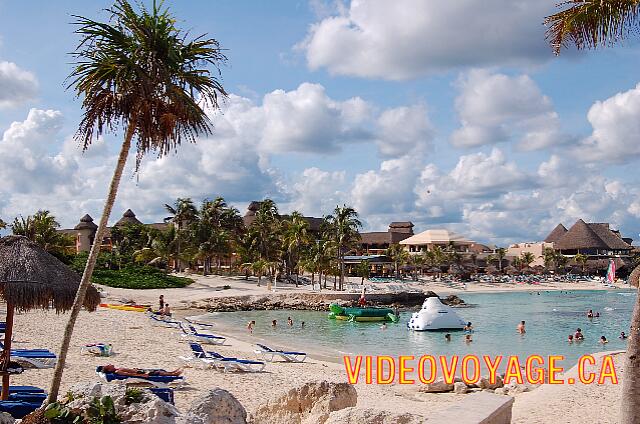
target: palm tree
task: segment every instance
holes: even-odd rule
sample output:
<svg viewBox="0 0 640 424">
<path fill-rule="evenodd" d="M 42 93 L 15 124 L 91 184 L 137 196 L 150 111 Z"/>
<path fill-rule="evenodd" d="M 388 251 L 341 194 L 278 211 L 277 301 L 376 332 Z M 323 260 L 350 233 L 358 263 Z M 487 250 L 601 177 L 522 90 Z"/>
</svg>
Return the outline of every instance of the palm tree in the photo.
<svg viewBox="0 0 640 424">
<path fill-rule="evenodd" d="M 289 265 L 295 273 L 295 281 L 296 287 L 298 287 L 299 263 L 302 249 L 308 244 L 309 240 L 309 225 L 300 212 L 294 211 L 284 223 L 283 239 L 284 249 L 287 252 Z"/>
<path fill-rule="evenodd" d="M 176 238 L 175 240 L 177 250 L 175 260 L 174 268 L 176 272 L 182 271 L 181 260 L 183 244 L 188 241 L 189 235 L 189 230 L 193 230 L 192 226 L 197 222 L 199 218 L 197 210 L 191 198 L 178 198 L 172 207 L 172 205 L 165 204 L 165 210 L 171 214 L 171 215 L 163 220 L 166 222 L 171 222 L 176 230 L 174 234 Z"/>
<path fill-rule="evenodd" d="M 502 272 L 503 270 L 503 263 L 504 259 L 506 256 L 506 249 L 502 248 L 498 248 L 495 252 L 495 257 L 497 258 L 499 271 Z"/>
<path fill-rule="evenodd" d="M 401 244 L 395 243 L 396 244 L 391 244 L 385 253 L 391 259 L 394 264 L 396 279 L 400 279 L 400 267 L 407 263 L 409 260 L 409 254 Z"/>
<path fill-rule="evenodd" d="M 38 244 L 50 253 L 61 253 L 65 251 L 66 247 L 73 244 L 73 239 L 68 237 L 58 231 L 60 225 L 49 211 L 45 210 L 40 210 L 33 215 L 25 218 L 22 216 L 15 218 L 13 222 L 10 226 L 12 230 L 13 234 L 25 236 Z"/>
<path fill-rule="evenodd" d="M 566 9 L 547 17 L 544 22 L 548 27 L 546 36 L 553 48 L 555 53 L 559 54 L 562 48 L 567 46 L 567 42 L 571 41 L 578 49 L 591 48 L 614 45 L 638 30 L 640 22 L 640 0 L 569 0 L 559 4 L 559 7 L 566 7 Z"/>
<path fill-rule="evenodd" d="M 365 278 L 369 278 L 371 270 L 370 268 L 370 264 L 368 260 L 364 260 L 359 263 L 356 267 L 356 271 L 357 275 L 361 277 L 361 285 L 365 284 L 364 283 Z"/>
<path fill-rule="evenodd" d="M 529 252 L 522 252 L 521 257 L 521 262 L 524 268 L 525 267 L 529 267 L 531 263 L 535 262 L 535 256 L 533 253 Z"/>
<path fill-rule="evenodd" d="M 6 222 L 1 219 L 0 220 L 0 230 L 5 229 L 7 226 Z"/>
<path fill-rule="evenodd" d="M 258 279 L 258 287 L 260 287 L 261 286 L 261 282 L 262 276 L 268 272 L 270 268 L 270 265 L 268 261 L 261 259 L 259 259 L 251 264 L 251 268 L 254 274 L 257 275 Z"/>
<path fill-rule="evenodd" d="M 353 208 L 343 205 L 342 207 L 336 206 L 332 215 L 325 217 L 326 223 L 327 221 L 330 240 L 335 243 L 337 258 L 338 259 L 340 272 L 339 290 L 343 290 L 344 282 L 344 257 L 347 251 L 354 246 L 356 242 L 360 239 L 360 235 L 358 231 L 362 226 L 361 222 L 358 218 L 358 214 Z"/>
<path fill-rule="evenodd" d="M 583 275 L 585 272 L 585 268 L 588 260 L 588 256 L 584 254 L 578 253 L 574 256 L 574 260 L 577 264 L 581 265 L 581 271 Z"/>
<path fill-rule="evenodd" d="M 558 265 L 556 259 L 557 259 L 557 255 L 556 251 L 552 248 L 545 248 L 543 253 L 544 265 L 547 270 L 551 269 L 552 267 L 555 271 L 555 269 Z"/>
<path fill-rule="evenodd" d="M 100 222 L 96 231 L 95 240 L 102 240 L 114 202 L 133 139 L 136 139 L 136 170 L 146 152 L 154 151 L 163 155 L 175 150 L 183 141 L 195 143 L 197 136 L 209 134 L 212 129 L 211 122 L 201 105 L 207 105 L 214 110 L 219 108 L 218 99 L 228 94 L 209 68 L 214 67 L 219 74 L 219 65 L 226 60 L 216 40 L 202 36 L 189 40 L 189 34 L 176 27 L 176 20 L 163 5 L 155 2 L 149 10 L 140 4 L 138 11 L 126 0 L 118 0 L 107 10 L 112 16 L 107 23 L 76 16 L 77 33 L 81 39 L 74 54 L 75 66 L 69 77 L 70 86 L 81 99 L 84 112 L 76 136 L 86 149 L 104 134 L 123 129 L 124 139 L 109 188 Z M 49 404 L 57 399 L 73 329 L 89 286 L 100 248 L 98 241 L 92 246 L 65 331 L 48 399 Z"/>
</svg>

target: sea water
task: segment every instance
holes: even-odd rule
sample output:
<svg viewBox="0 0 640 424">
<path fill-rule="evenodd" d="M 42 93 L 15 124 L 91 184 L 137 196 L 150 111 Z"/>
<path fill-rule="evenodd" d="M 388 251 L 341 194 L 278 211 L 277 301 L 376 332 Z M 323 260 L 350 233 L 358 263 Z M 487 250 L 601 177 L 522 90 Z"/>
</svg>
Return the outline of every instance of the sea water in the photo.
<svg viewBox="0 0 640 424">
<path fill-rule="evenodd" d="M 308 350 L 337 358 L 343 355 L 412 355 L 418 357 L 425 354 L 452 356 L 477 355 L 504 356 L 517 355 L 522 358 L 535 354 L 545 357 L 549 355 L 563 355 L 566 359 L 560 364 L 566 368 L 575 364 L 580 356 L 599 351 L 625 349 L 627 341 L 618 338 L 621 331 L 629 334 L 629 322 L 636 296 L 635 291 L 602 290 L 598 291 L 555 291 L 458 294 L 469 306 L 455 309 L 463 320 L 472 322 L 474 329 L 471 344 L 464 341 L 465 332 L 450 332 L 453 340 L 445 342 L 444 332 L 415 332 L 408 330 L 406 324 L 412 312 L 401 312 L 399 323 L 388 323 L 383 331 L 380 323 L 346 322 L 327 318 L 327 312 L 278 310 L 274 311 L 250 311 L 208 314 L 206 318 L 222 331 L 242 332 L 251 341 L 302 350 Z M 568 344 L 568 335 L 573 333 L 581 327 L 585 340 Z M 516 326 L 522 320 L 526 320 L 526 334 L 521 335 L 516 332 Z M 247 323 L 255 319 L 256 325 L 252 335 L 245 330 Z M 601 314 L 599 318 L 587 319 L 586 312 L 590 309 Z M 597 342 L 603 334 L 610 341 L 605 346 Z M 293 326 L 287 326 L 287 317 L 292 317 Z M 277 320 L 277 327 L 271 327 L 271 320 Z"/>
</svg>

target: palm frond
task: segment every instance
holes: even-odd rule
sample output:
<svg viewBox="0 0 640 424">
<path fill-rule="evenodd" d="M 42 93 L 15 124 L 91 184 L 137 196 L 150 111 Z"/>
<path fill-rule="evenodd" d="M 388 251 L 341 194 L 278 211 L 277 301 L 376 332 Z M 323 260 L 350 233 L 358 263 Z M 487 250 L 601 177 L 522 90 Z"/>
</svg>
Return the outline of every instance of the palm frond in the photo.
<svg viewBox="0 0 640 424">
<path fill-rule="evenodd" d="M 637 31 L 640 20 L 640 0 L 569 0 L 557 6 L 565 9 L 546 18 L 544 24 L 548 26 L 546 37 L 556 54 L 571 41 L 578 49 L 591 48 L 602 46 L 610 46 L 627 37 L 632 33 Z"/>
</svg>

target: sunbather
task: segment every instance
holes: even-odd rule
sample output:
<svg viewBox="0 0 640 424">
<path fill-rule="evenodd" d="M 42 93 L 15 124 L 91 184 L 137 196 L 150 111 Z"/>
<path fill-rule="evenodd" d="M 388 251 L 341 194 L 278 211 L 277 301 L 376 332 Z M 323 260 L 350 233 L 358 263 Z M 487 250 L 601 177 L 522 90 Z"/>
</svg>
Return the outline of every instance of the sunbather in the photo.
<svg viewBox="0 0 640 424">
<path fill-rule="evenodd" d="M 118 368 L 111 364 L 109 364 L 102 367 L 102 372 L 131 377 L 143 377 L 158 376 L 172 376 L 176 377 L 182 375 L 182 369 L 177 369 L 173 371 L 168 371 L 161 369 L 140 369 Z"/>
</svg>

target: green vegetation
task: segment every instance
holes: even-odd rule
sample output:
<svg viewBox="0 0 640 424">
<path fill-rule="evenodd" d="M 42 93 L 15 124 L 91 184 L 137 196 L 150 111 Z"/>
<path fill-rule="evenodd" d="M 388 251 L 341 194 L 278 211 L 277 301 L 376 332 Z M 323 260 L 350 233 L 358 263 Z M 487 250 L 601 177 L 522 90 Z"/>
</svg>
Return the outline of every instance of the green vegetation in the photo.
<svg viewBox="0 0 640 424">
<path fill-rule="evenodd" d="M 103 253 L 99 258 L 97 265 L 92 277 L 92 282 L 98 284 L 112 287 L 136 289 L 173 288 L 177 288 L 184 287 L 192 283 L 192 279 L 169 275 L 162 270 L 148 266 L 136 266 L 132 264 L 128 264 L 119 269 L 109 269 L 109 255 Z M 75 256 L 71 264 L 71 268 L 78 272 L 82 272 L 85 266 L 88 254 L 83 253 Z"/>
<path fill-rule="evenodd" d="M 114 402 L 110 396 L 105 396 L 101 398 L 95 397 L 91 402 L 86 411 L 81 411 L 77 409 L 70 409 L 65 403 L 57 402 L 52 403 L 47 406 L 44 413 L 44 418 L 48 419 L 50 423 L 59 424 L 118 424 L 122 422 L 116 412 Z"/>
</svg>

